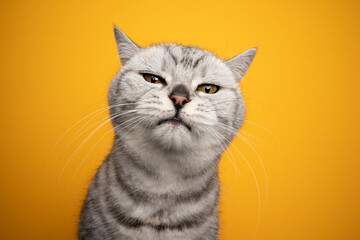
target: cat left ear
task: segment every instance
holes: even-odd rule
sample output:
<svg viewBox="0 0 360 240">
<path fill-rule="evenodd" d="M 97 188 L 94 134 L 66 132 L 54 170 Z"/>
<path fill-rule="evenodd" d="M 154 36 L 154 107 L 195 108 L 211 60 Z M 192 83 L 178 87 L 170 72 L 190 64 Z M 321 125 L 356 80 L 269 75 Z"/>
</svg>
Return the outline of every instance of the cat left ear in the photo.
<svg viewBox="0 0 360 240">
<path fill-rule="evenodd" d="M 122 66 L 124 66 L 131 57 L 132 57 L 139 51 L 140 47 L 133 42 L 128 36 L 115 25 L 114 26 L 114 32 L 118 50 L 118 52 Z"/>
<path fill-rule="evenodd" d="M 248 70 L 256 54 L 257 50 L 257 48 L 252 48 L 230 59 L 225 61 L 226 65 L 230 68 L 235 75 L 237 83 L 241 83 L 240 82 L 243 78 Z"/>
</svg>

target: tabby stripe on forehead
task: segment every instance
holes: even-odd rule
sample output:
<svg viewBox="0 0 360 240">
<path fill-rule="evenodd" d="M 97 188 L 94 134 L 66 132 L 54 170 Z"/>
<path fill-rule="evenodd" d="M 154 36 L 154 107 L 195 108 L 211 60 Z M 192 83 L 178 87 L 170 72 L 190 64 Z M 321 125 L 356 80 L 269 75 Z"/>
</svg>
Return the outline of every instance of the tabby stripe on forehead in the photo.
<svg viewBox="0 0 360 240">
<path fill-rule="evenodd" d="M 205 56 L 203 55 L 195 61 L 192 67 L 193 69 L 196 68 L 196 67 L 200 61 L 204 59 Z"/>
<path fill-rule="evenodd" d="M 174 55 L 174 54 L 169 51 L 169 53 L 175 64 L 176 66 L 178 64 L 178 60 L 177 59 Z"/>
<path fill-rule="evenodd" d="M 162 63 L 161 70 L 164 71 L 165 71 L 167 66 L 167 62 L 165 58 L 162 59 Z"/>
<path fill-rule="evenodd" d="M 129 182 L 127 178 L 124 177 L 125 173 L 123 172 L 123 168 L 119 165 L 118 169 L 115 172 L 117 182 L 118 182 L 123 190 L 126 191 L 127 195 L 132 198 L 136 202 L 141 202 L 143 201 L 150 202 L 157 199 L 174 201 L 178 203 L 181 203 L 198 200 L 205 195 L 209 194 L 216 186 L 216 179 L 212 176 L 206 181 L 205 185 L 198 190 L 191 190 L 174 195 L 172 194 L 158 194 L 138 189 L 134 185 Z"/>
<path fill-rule="evenodd" d="M 183 57 L 180 62 L 186 67 L 191 66 L 193 61 L 192 58 L 188 57 Z"/>
<path fill-rule="evenodd" d="M 174 54 L 171 52 L 170 47 L 171 46 L 166 45 L 162 45 L 165 47 L 166 51 L 167 52 L 168 52 L 170 56 L 173 60 L 176 66 L 178 63 L 178 61 Z"/>
</svg>

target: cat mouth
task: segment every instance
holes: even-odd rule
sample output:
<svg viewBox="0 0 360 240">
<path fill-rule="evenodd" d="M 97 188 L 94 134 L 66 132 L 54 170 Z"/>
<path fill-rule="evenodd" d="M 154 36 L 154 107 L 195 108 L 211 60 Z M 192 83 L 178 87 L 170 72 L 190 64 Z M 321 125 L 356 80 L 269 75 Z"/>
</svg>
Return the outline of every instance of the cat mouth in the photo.
<svg viewBox="0 0 360 240">
<path fill-rule="evenodd" d="M 169 123 L 175 125 L 182 125 L 186 127 L 189 131 L 191 131 L 191 127 L 180 118 L 176 117 L 172 117 L 174 118 L 170 118 L 164 119 L 160 121 L 159 121 L 158 125 L 160 125 L 164 123 Z"/>
</svg>

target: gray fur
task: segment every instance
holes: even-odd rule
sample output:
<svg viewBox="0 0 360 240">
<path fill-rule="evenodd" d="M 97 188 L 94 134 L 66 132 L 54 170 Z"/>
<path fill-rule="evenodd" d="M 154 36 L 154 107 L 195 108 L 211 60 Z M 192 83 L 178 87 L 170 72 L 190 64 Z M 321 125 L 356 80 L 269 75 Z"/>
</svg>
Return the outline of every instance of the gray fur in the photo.
<svg viewBox="0 0 360 240">
<path fill-rule="evenodd" d="M 109 89 L 109 98 L 110 112 L 115 132 L 114 142 L 111 152 L 98 170 L 91 183 L 88 194 L 82 209 L 78 233 L 79 239 L 94 240 L 118 239 L 134 240 L 157 239 L 161 240 L 192 239 L 197 240 L 202 239 L 213 240 L 218 239 L 219 222 L 218 217 L 219 188 L 218 171 L 219 160 L 225 149 L 243 123 L 245 112 L 244 102 L 238 84 L 245 74 L 256 53 L 256 49 L 251 49 L 227 61 L 217 58 L 211 53 L 196 47 L 188 47 L 172 44 L 162 44 L 144 48 L 140 48 L 115 26 L 114 28 L 119 55 L 123 66 L 112 82 Z M 190 101 L 177 111 L 169 95 L 176 87 L 186 93 Z M 219 86 L 220 90 L 213 95 L 197 91 L 198 86 L 205 83 Z M 153 74 L 165 78 L 166 84 L 153 84 L 144 80 L 143 73 Z M 176 115 L 184 121 L 184 125 L 168 122 L 159 124 L 162 120 L 174 117 Z"/>
</svg>

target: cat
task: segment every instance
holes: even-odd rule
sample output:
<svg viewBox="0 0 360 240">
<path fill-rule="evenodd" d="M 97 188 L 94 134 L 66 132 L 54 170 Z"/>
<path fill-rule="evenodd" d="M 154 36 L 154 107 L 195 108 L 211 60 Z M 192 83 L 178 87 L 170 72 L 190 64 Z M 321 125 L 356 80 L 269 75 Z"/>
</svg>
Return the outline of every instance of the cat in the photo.
<svg viewBox="0 0 360 240">
<path fill-rule="evenodd" d="M 111 151 L 98 170 L 92 181 L 81 211 L 78 233 L 79 239 L 94 240 L 120 239 L 129 240 L 142 240 L 157 239 L 161 240 L 196 239 L 213 240 L 218 239 L 219 222 L 218 217 L 218 209 L 220 185 L 218 177 L 218 169 L 219 159 L 244 122 L 245 110 L 244 102 L 239 85 L 255 56 L 257 49 L 252 48 L 228 60 L 223 60 L 208 51 L 195 47 L 176 44 L 159 44 L 144 49 L 137 45 L 116 26 L 113 27 L 122 68 L 114 78 L 109 87 L 108 99 L 111 119 L 114 129 L 114 142 Z"/>
</svg>

